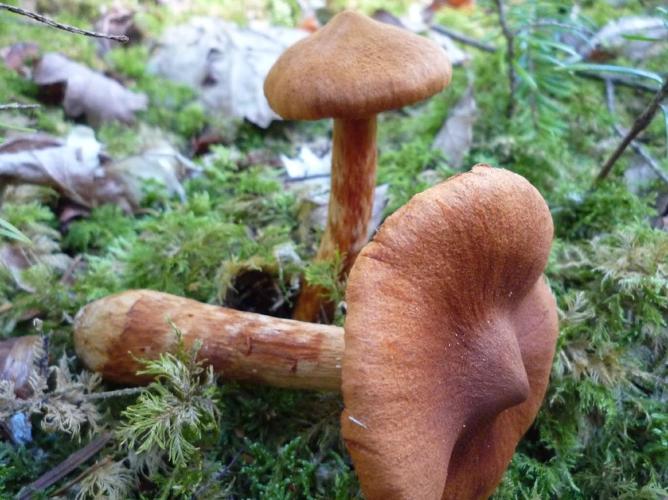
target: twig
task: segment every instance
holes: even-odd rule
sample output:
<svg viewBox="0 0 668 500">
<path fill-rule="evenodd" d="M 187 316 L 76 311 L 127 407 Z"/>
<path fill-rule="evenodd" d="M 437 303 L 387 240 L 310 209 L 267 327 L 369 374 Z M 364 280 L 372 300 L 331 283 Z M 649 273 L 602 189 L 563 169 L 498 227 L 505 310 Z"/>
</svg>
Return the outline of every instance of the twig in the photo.
<svg viewBox="0 0 668 500">
<path fill-rule="evenodd" d="M 517 79 L 514 64 L 515 57 L 514 40 L 514 36 L 507 23 L 505 6 L 502 0 L 494 0 L 498 10 L 499 20 L 503 34 L 506 40 L 507 50 L 506 56 L 508 68 L 508 77 L 510 92 L 507 113 L 508 119 L 513 117 L 515 106 L 515 96 L 517 83 Z"/>
<path fill-rule="evenodd" d="M 80 482 L 86 477 L 97 470 L 106 465 L 112 462 L 112 457 L 108 455 L 83 471 L 74 478 L 66 483 L 66 484 L 60 487 L 50 495 L 53 498 L 61 496 L 68 491 L 71 487 Z"/>
<path fill-rule="evenodd" d="M 146 389 L 142 387 L 130 387 L 132 388 L 127 388 L 110 391 L 91 393 L 84 396 L 85 400 L 94 400 L 107 399 L 117 397 L 131 396 L 132 395 L 139 394 Z"/>
<path fill-rule="evenodd" d="M 632 141 L 629 146 L 643 159 L 659 178 L 668 184 L 668 174 L 665 173 L 657 162 L 643 146 L 636 141 Z M 614 116 L 616 113 L 616 104 L 614 90 L 614 83 L 610 80 L 606 80 L 606 101 L 609 112 Z M 614 123 L 614 129 L 620 137 L 624 137 L 625 133 L 621 126 L 617 123 Z"/>
<path fill-rule="evenodd" d="M 12 6 L 0 2 L 0 8 L 32 19 L 55 28 L 63 30 L 72 33 L 93 37 L 109 39 L 124 43 L 129 41 L 128 37 L 124 35 L 114 35 L 86 30 L 60 23 L 44 16 L 21 8 Z"/>
<path fill-rule="evenodd" d="M 445 27 L 437 24 L 434 24 L 430 26 L 432 30 L 445 35 L 463 44 L 468 45 L 483 51 L 493 53 L 498 49 L 494 46 L 469 37 Z"/>
<path fill-rule="evenodd" d="M 58 465 L 41 476 L 35 481 L 26 487 L 18 496 L 18 500 L 25 500 L 32 497 L 34 493 L 49 487 L 67 475 L 83 463 L 103 449 L 106 444 L 111 440 L 112 434 L 107 431 L 93 440 L 84 447 L 71 455 Z"/>
<path fill-rule="evenodd" d="M 649 104 L 635 121 L 632 127 L 624 137 L 619 145 L 608 160 L 603 166 L 596 180 L 598 182 L 604 180 L 608 175 L 616 162 L 626 149 L 643 130 L 650 124 L 660 105 L 662 100 L 668 95 L 668 78 L 666 78 L 662 86 L 654 96 Z"/>
<path fill-rule="evenodd" d="M 40 108 L 40 104 L 33 104 L 13 103 L 9 103 L 5 104 L 0 104 L 0 111 L 13 110 L 18 110 L 33 109 Z"/>
</svg>

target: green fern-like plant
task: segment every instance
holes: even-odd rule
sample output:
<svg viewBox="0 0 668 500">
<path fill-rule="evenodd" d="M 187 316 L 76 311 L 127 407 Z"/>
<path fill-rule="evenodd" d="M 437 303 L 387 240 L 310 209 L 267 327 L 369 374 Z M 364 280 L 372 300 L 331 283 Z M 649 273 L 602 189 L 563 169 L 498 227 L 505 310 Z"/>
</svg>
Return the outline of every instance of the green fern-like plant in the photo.
<svg viewBox="0 0 668 500">
<path fill-rule="evenodd" d="M 138 397 L 137 401 L 121 413 L 126 420 L 117 430 L 121 443 L 140 455 L 158 457 L 164 454 L 171 466 L 178 468 L 186 467 L 199 451 L 197 445 L 201 442 L 203 435 L 215 431 L 217 427 L 217 388 L 212 368 L 205 368 L 201 362 L 196 359 L 201 343 L 196 343 L 189 352 L 183 344 L 180 333 L 175 327 L 175 334 L 179 337 L 178 347 L 175 353 L 162 354 L 158 359 L 144 361 L 145 368 L 137 373 L 155 378 L 147 390 Z"/>
</svg>

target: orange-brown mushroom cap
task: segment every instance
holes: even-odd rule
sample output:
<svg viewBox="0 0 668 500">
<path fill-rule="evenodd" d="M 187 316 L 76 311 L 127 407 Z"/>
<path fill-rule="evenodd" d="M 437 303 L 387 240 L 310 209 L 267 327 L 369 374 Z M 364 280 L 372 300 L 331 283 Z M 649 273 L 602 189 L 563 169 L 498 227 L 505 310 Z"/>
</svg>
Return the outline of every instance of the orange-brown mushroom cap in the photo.
<svg viewBox="0 0 668 500">
<path fill-rule="evenodd" d="M 535 417 L 546 389 L 557 335 L 556 305 L 542 274 L 546 264 L 553 234 L 551 215 L 539 192 L 520 176 L 505 170 L 478 165 L 470 172 L 455 177 L 414 197 L 408 204 L 388 218 L 372 242 L 359 255 L 348 280 L 342 391 L 345 404 L 342 420 L 342 432 L 367 499 L 458 499 L 487 498 L 498 484 L 518 442 Z"/>
<path fill-rule="evenodd" d="M 451 66 L 445 51 L 434 42 L 403 29 L 381 23 L 351 11 L 344 11 L 333 18 L 325 27 L 287 49 L 272 67 L 265 81 L 264 90 L 271 107 L 284 119 L 313 120 L 325 118 L 362 118 L 417 102 L 439 92 L 450 82 Z"/>
</svg>

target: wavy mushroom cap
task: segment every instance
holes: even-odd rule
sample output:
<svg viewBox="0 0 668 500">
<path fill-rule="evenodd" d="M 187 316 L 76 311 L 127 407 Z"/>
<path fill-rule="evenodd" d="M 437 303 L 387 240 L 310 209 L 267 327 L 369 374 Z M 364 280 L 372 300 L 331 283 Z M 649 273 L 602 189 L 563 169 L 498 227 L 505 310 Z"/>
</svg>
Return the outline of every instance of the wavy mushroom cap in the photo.
<svg viewBox="0 0 668 500">
<path fill-rule="evenodd" d="M 365 16 L 349 11 L 344 11 L 333 18 L 325 27 L 287 49 L 274 64 L 265 80 L 264 91 L 272 109 L 285 119 L 314 120 L 325 118 L 362 118 L 417 102 L 437 93 L 447 86 L 451 77 L 451 66 L 445 51 L 434 42 L 403 29 L 375 21 Z"/>
<path fill-rule="evenodd" d="M 487 497 L 496 488 L 519 440 L 536 415 L 545 392 L 557 335 L 556 304 L 542 277 L 554 232 L 550 213 L 540 193 L 522 177 L 505 170 L 476 165 L 471 172 L 456 176 L 418 195 L 387 219 L 372 242 L 360 253 L 348 280 L 342 391 L 345 405 L 341 429 L 367 499 L 466 499 Z"/>
</svg>

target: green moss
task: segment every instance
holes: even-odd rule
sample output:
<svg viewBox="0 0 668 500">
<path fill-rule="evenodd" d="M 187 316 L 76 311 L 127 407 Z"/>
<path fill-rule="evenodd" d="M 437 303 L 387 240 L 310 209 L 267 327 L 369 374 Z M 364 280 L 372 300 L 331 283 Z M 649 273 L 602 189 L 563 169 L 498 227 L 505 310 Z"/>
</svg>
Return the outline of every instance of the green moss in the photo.
<svg viewBox="0 0 668 500">
<path fill-rule="evenodd" d="M 0 14 L 0 46 L 5 47 L 20 42 L 31 42 L 37 44 L 43 52 L 57 51 L 81 63 L 100 68 L 100 64 L 95 53 L 96 45 L 94 39 L 87 37 L 48 27 L 40 23 L 28 23 L 23 16 L 16 15 L 3 10 Z M 56 20 L 67 24 L 80 25 L 85 28 L 89 26 L 88 22 L 63 11 L 51 16 Z"/>
<path fill-rule="evenodd" d="M 141 137 L 140 132 L 136 126 L 130 126 L 116 122 L 108 122 L 101 125 L 97 132 L 97 139 L 105 146 L 105 150 L 108 154 L 117 159 L 137 153 L 141 145 Z"/>
<path fill-rule="evenodd" d="M 452 173 L 443 160 L 440 152 L 431 148 L 428 142 L 416 141 L 403 144 L 398 150 L 386 152 L 380 155 L 378 167 L 378 184 L 389 183 L 389 201 L 385 211 L 388 215 L 404 204 L 415 194 L 425 189 L 439 180 L 445 179 Z M 433 175 L 423 175 L 429 170 L 433 170 Z"/>
<path fill-rule="evenodd" d="M 556 200 L 553 209 L 557 236 L 565 238 L 589 238 L 601 233 L 613 231 L 618 227 L 647 219 L 653 213 L 650 203 L 629 192 L 627 187 L 618 182 L 606 181 L 587 191 L 572 185 L 564 185 Z"/>
<path fill-rule="evenodd" d="M 607 181 L 593 186 L 593 177 L 616 144 L 612 119 L 627 127 L 648 102 L 649 95 L 618 86 L 616 116 L 607 113 L 603 84 L 557 71 L 544 56 L 550 54 L 550 30 L 518 43 L 518 62 L 524 70 L 517 96 L 517 112 L 511 121 L 506 116 L 508 97 L 505 52 L 490 54 L 472 50 L 473 62 L 455 69 L 452 86 L 428 102 L 379 116 L 379 183 L 389 183 L 390 202 L 385 214 L 393 212 L 414 194 L 454 173 L 438 152 L 430 149 L 435 135 L 471 80 L 479 111 L 467 167 L 480 160 L 525 174 L 544 195 L 554 216 L 556 237 L 547 272 L 560 312 L 560 334 L 548 392 L 538 418 L 520 444 L 495 498 L 660 498 L 668 494 L 668 416 L 665 405 L 668 299 L 668 235 L 650 228 L 651 203 L 629 192 L 619 178 L 631 155 L 624 155 Z M 236 300 L 264 304 L 261 313 L 274 311 L 255 295 L 266 293 L 257 284 L 260 278 L 289 305 L 301 273 L 334 291 L 340 300 L 344 284 L 335 279 L 338 266 L 280 262 L 274 253 L 278 245 L 290 244 L 306 255 L 310 242 L 300 238 L 296 198 L 284 190 L 281 170 L 251 159 L 256 150 L 292 154 L 301 143 L 331 134 L 331 121 L 312 123 L 276 123 L 266 131 L 245 123 L 225 129 L 229 147 L 214 147 L 200 174 L 184 182 L 188 201 L 171 200 L 161 185 L 146 184 L 148 195 L 139 214 L 128 216 L 111 206 L 97 207 L 87 218 L 69 223 L 62 242 L 55 238 L 60 203 L 3 204 L 0 215 L 31 237 L 50 233 L 57 248 L 82 257 L 68 277 L 38 262 L 23 277 L 35 292 L 19 288 L 5 268 L 0 269 L 0 307 L 12 306 L 0 316 L 2 336 L 34 333 L 27 318 L 38 311 L 58 353 L 72 349 L 70 319 L 84 303 L 133 286 L 158 289 L 214 303 Z M 339 434 L 340 396 L 225 384 L 217 401 L 221 428 L 187 463 L 155 474 L 143 485 L 145 497 L 197 495 L 202 498 L 360 498 L 359 485 Z M 203 127 L 219 127 L 215 117 L 206 117 L 191 90 L 168 83 L 147 73 L 148 48 L 136 46 L 113 50 L 105 61 L 134 88 L 150 95 L 150 110 L 140 115 L 137 127 L 104 124 L 98 135 L 115 157 L 130 154 L 139 148 L 141 121 L 170 130 L 183 145 Z M 0 445 L 0 496 L 13 496 L 21 486 L 52 467 L 80 445 L 36 430 L 37 442 L 26 449 Z M 22 40 L 37 40 L 45 51 L 63 46 L 69 55 L 102 70 L 91 40 L 12 20 L 0 14 L 0 46 Z M 247 22 L 249 11 L 242 2 L 197 0 L 181 13 L 156 5 L 144 5 L 136 18 L 152 37 L 165 27 L 195 14 L 221 15 Z M 503 48 L 496 18 L 486 7 L 467 12 L 444 9 L 437 14 L 437 21 Z M 569 12 L 556 2 L 511 2 L 509 20 L 515 28 L 539 15 L 561 20 Z M 583 15 L 601 24 L 623 13 L 643 14 L 649 8 L 632 1 L 613 8 L 603 2 L 584 2 Z M 34 100 L 36 87 L 0 67 L 0 101 Z M 290 25 L 296 18 L 295 3 L 259 0 L 257 7 L 265 17 Z M 31 126 L 63 135 L 67 125 L 60 110 L 40 110 L 29 118 Z M 641 137 L 656 159 L 665 155 L 665 123 L 660 115 Z M 98 12 L 87 3 L 58 18 L 82 26 L 89 25 Z M 242 275 L 256 277 L 249 289 L 230 294 Z M 661 71 L 662 54 L 645 62 L 650 69 Z M 408 4 L 402 1 L 389 5 L 398 12 Z M 108 422 L 114 422 L 124 405 L 118 405 Z M 375 2 L 361 2 L 362 9 L 375 8 Z"/>
<path fill-rule="evenodd" d="M 119 207 L 112 205 L 105 205 L 93 209 L 89 217 L 72 223 L 63 242 L 64 248 L 80 252 L 87 252 L 93 249 L 105 249 L 117 238 L 129 237 L 133 234 L 134 226 L 134 220 L 123 213 Z"/>
</svg>

